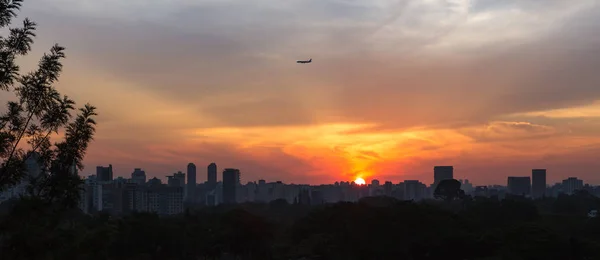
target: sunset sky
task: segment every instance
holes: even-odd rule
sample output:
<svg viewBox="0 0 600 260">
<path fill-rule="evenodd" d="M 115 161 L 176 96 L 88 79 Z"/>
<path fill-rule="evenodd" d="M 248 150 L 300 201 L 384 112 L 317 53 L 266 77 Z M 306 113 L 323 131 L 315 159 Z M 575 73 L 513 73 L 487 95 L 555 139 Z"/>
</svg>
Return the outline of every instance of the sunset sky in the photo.
<svg viewBox="0 0 600 260">
<path fill-rule="evenodd" d="M 98 132 L 86 158 L 84 175 L 93 174 L 96 166 L 112 164 L 116 176 L 129 176 L 134 168 L 143 168 L 149 177 L 162 177 L 185 168 L 190 161 L 198 166 L 199 181 L 206 181 L 206 165 L 216 161 L 220 171 L 226 167 L 240 168 L 243 182 L 262 179 L 292 183 L 327 183 L 359 177 L 397 182 L 412 178 L 431 184 L 434 165 L 454 165 L 456 178 L 466 178 L 477 184 L 506 183 L 506 176 L 530 175 L 532 168 L 547 168 L 549 184 L 575 175 L 590 183 L 600 184 L 600 4 L 594 0 L 368 0 L 26 0 L 19 21 L 28 16 L 40 25 L 33 53 L 21 62 L 29 69 L 55 41 L 68 49 L 58 89 L 81 105 L 88 102 L 98 107 Z M 295 59 L 314 59 L 312 64 L 295 64 Z"/>
</svg>

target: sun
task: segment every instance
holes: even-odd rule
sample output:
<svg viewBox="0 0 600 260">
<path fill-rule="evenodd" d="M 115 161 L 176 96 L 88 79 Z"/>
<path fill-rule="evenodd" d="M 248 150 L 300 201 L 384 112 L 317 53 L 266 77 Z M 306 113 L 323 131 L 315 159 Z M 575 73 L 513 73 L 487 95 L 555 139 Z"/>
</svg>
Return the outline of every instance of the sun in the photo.
<svg viewBox="0 0 600 260">
<path fill-rule="evenodd" d="M 365 185 L 366 183 L 364 179 L 359 177 L 354 181 L 355 184 L 360 185 Z"/>
</svg>

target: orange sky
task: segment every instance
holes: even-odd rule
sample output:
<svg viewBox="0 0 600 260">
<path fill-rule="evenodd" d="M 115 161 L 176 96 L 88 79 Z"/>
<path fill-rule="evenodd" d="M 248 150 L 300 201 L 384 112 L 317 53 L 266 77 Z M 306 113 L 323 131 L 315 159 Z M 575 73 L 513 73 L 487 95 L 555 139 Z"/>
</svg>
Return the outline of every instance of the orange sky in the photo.
<svg viewBox="0 0 600 260">
<path fill-rule="evenodd" d="M 369 182 L 374 178 L 396 182 L 415 178 L 431 184 L 434 165 L 454 165 L 456 178 L 467 178 L 476 184 L 505 183 L 507 175 L 529 175 L 531 168 L 548 168 L 550 183 L 575 175 L 589 182 L 600 183 L 598 152 L 600 148 L 600 74 L 596 73 L 600 63 L 600 8 L 596 1 L 522 0 L 506 1 L 474 0 L 434 1 L 385 0 L 363 1 L 335 0 L 285 1 L 263 0 L 251 1 L 227 0 L 123 1 L 27 0 L 22 18 L 28 16 L 40 24 L 33 54 L 22 62 L 27 69 L 55 42 L 67 47 L 67 59 L 58 89 L 82 105 L 87 101 L 98 107 L 98 133 L 86 159 L 85 175 L 94 173 L 95 166 L 113 164 L 117 176 L 129 176 L 135 167 L 144 168 L 149 176 L 161 177 L 184 169 L 189 161 L 199 166 L 199 181 L 205 181 L 205 166 L 214 161 L 220 167 L 240 168 L 243 181 L 262 179 L 298 183 L 329 183 L 361 176 Z M 294 60 L 313 58 L 313 64 L 297 65 Z"/>
</svg>

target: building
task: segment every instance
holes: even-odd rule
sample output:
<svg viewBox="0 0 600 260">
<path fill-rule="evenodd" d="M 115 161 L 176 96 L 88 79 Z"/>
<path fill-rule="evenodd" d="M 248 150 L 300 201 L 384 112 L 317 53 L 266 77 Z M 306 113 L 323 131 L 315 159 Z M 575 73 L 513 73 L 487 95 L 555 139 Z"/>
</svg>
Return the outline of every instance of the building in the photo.
<svg viewBox="0 0 600 260">
<path fill-rule="evenodd" d="M 438 184 L 443 180 L 450 179 L 454 179 L 453 170 L 453 166 L 434 166 L 434 181 L 431 187 L 432 193 L 436 189 Z"/>
<path fill-rule="evenodd" d="M 236 200 L 237 196 L 236 192 L 237 188 L 240 183 L 240 172 L 238 169 L 226 168 L 223 172 L 223 203 L 228 204 L 232 204 L 237 202 Z"/>
<path fill-rule="evenodd" d="M 0 203 L 8 200 L 18 198 L 22 195 L 25 195 L 28 187 L 30 183 L 28 178 L 35 178 L 39 177 L 42 173 L 42 165 L 39 160 L 40 156 L 38 152 L 34 152 L 27 155 L 29 155 L 25 162 L 26 168 L 26 175 L 21 178 L 15 185 L 7 187 L 2 191 L 0 193 Z"/>
<path fill-rule="evenodd" d="M 569 177 L 569 178 L 562 181 L 562 192 L 566 194 L 571 195 L 575 193 L 575 191 L 583 189 L 584 185 L 583 182 L 584 181 L 574 177 Z"/>
<path fill-rule="evenodd" d="M 472 196 L 477 197 L 489 197 L 488 188 L 487 186 L 476 186 L 471 194 Z"/>
<path fill-rule="evenodd" d="M 526 197 L 531 196 L 531 178 L 529 177 L 514 177 L 510 176 L 512 177 L 508 177 L 507 182 L 508 193 L 511 194 L 515 195 L 526 196 Z"/>
<path fill-rule="evenodd" d="M 191 163 L 190 162 L 187 166 L 187 184 L 186 195 L 187 201 L 195 201 L 196 199 L 195 190 L 196 192 L 196 182 L 197 184 L 196 177 L 196 168 L 195 164 Z"/>
<path fill-rule="evenodd" d="M 92 192 L 90 187 L 84 183 L 80 185 L 78 207 L 83 213 L 88 214 L 90 213 L 91 202 L 90 198 L 92 194 L 90 193 Z"/>
<path fill-rule="evenodd" d="M 160 215 L 174 215 L 183 213 L 184 209 L 183 203 L 184 189 L 183 187 L 174 187 L 162 184 L 155 183 L 145 187 L 141 187 L 137 193 L 138 198 L 137 199 L 136 210 L 142 212 L 154 212 Z"/>
<path fill-rule="evenodd" d="M 461 189 L 467 194 L 473 192 L 474 188 L 472 183 L 470 183 L 468 179 L 464 179 L 466 180 L 459 180 L 461 184 Z"/>
<path fill-rule="evenodd" d="M 109 167 L 97 166 L 96 171 L 97 181 L 106 183 L 107 182 L 111 182 L 113 179 L 113 172 L 112 165 L 107 166 Z"/>
<path fill-rule="evenodd" d="M 217 179 L 217 167 L 216 163 L 212 163 L 208 165 L 207 170 L 207 178 L 208 190 L 212 190 L 216 187 Z"/>
<path fill-rule="evenodd" d="M 149 179 L 147 184 L 150 185 L 157 185 L 162 184 L 162 181 L 159 179 L 155 177 L 151 179 Z"/>
<path fill-rule="evenodd" d="M 454 178 L 453 171 L 453 166 L 434 166 L 434 183 L 438 183 L 442 181 L 443 180 L 449 179 L 453 179 Z"/>
<path fill-rule="evenodd" d="M 298 190 L 298 194 L 294 201 L 296 204 L 307 205 L 311 205 L 311 201 L 310 190 L 306 188 L 305 188 Z"/>
<path fill-rule="evenodd" d="M 145 185 L 146 181 L 146 173 L 140 168 L 135 168 L 131 175 L 131 181 L 139 185 Z"/>
<path fill-rule="evenodd" d="M 92 213 L 94 212 L 101 211 L 102 209 L 102 202 L 101 198 L 102 194 L 102 186 L 98 183 L 96 175 L 89 175 L 85 180 L 85 184 L 86 186 L 90 191 L 86 194 L 90 197 L 86 198 L 88 201 L 88 212 Z"/>
<path fill-rule="evenodd" d="M 392 182 L 388 181 L 386 181 L 384 185 L 384 192 L 385 196 L 392 196 L 393 184 Z"/>
<path fill-rule="evenodd" d="M 171 176 L 167 176 L 168 180 L 167 184 L 168 184 L 169 187 L 180 187 L 184 188 L 185 186 L 185 174 L 180 171 L 176 173 L 175 173 Z"/>
<path fill-rule="evenodd" d="M 404 182 L 400 183 L 401 188 L 403 192 L 402 197 L 403 200 L 414 200 L 416 201 L 421 200 L 426 198 L 426 185 L 417 180 L 405 180 Z"/>
<path fill-rule="evenodd" d="M 256 202 L 268 202 L 270 201 L 269 192 L 269 188 L 265 180 L 259 180 L 258 182 L 255 199 Z"/>
<path fill-rule="evenodd" d="M 323 192 L 319 189 L 313 189 L 311 192 L 311 204 L 314 205 L 319 205 L 323 204 L 325 200 L 324 199 Z"/>
<path fill-rule="evenodd" d="M 547 184 L 546 181 L 546 169 L 533 169 L 532 172 L 532 197 L 535 198 L 541 198 L 546 196 L 546 188 Z"/>
</svg>

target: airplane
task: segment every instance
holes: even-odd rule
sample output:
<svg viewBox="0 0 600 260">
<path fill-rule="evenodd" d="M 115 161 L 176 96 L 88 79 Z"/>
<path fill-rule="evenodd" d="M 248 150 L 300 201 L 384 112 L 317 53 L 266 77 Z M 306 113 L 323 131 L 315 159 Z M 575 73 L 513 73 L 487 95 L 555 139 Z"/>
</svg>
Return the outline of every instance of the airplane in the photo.
<svg viewBox="0 0 600 260">
<path fill-rule="evenodd" d="M 312 62 L 312 58 L 308 60 L 297 60 L 296 63 L 311 63 Z"/>
</svg>

